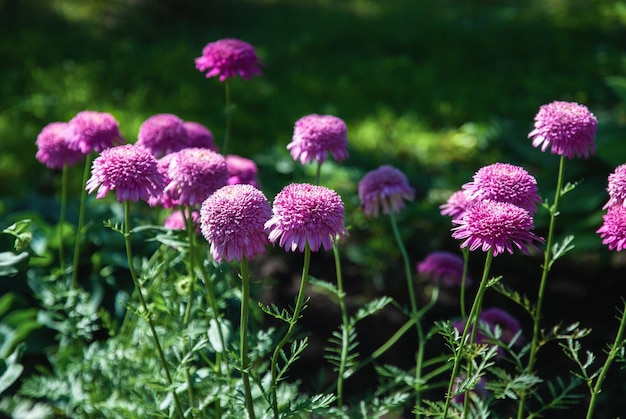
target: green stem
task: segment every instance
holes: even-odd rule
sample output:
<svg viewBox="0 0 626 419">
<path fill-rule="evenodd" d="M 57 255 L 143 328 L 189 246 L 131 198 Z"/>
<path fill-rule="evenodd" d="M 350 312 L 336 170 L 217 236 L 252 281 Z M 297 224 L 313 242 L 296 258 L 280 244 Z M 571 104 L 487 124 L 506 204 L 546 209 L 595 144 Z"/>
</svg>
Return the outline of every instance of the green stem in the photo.
<svg viewBox="0 0 626 419">
<path fill-rule="evenodd" d="M 337 284 L 342 323 L 342 344 L 340 358 L 340 362 L 337 381 L 337 404 L 340 410 L 343 403 L 343 392 L 344 376 L 349 347 L 349 332 L 351 327 L 348 316 L 343 285 L 341 265 L 338 249 L 336 243 L 333 243 L 333 251 L 336 270 Z"/>
<path fill-rule="evenodd" d="M 188 302 L 185 311 L 183 321 L 183 328 L 187 329 L 190 320 L 191 310 L 194 298 L 194 292 L 196 280 L 195 259 L 195 227 L 193 224 L 193 219 L 191 213 L 192 209 L 190 206 L 188 209 L 183 206 L 181 210 L 186 227 L 188 238 L 189 247 L 188 251 L 189 261 L 189 281 Z M 187 391 L 192 411 L 192 415 L 195 410 L 195 398 L 190 373 L 190 367 L 187 363 L 185 370 L 185 375 L 187 383 Z M 185 345 L 189 350 L 189 338 L 186 333 L 184 339 Z"/>
<path fill-rule="evenodd" d="M 273 413 L 275 419 L 279 419 L 279 414 L 277 397 L 278 373 L 277 363 L 282 349 L 290 340 L 303 307 L 305 299 L 305 290 L 309 275 L 310 258 L 311 252 L 308 242 L 305 244 L 303 269 L 300 286 L 293 314 L 290 320 L 288 329 L 285 335 L 276 347 L 273 353 L 271 361 L 271 375 L 272 379 L 271 390 L 271 400 Z"/>
<path fill-rule="evenodd" d="M 315 181 L 315 185 L 319 185 L 320 184 L 321 172 L 322 162 L 318 162 L 316 170 Z"/>
<path fill-rule="evenodd" d="M 173 387 L 173 382 L 162 347 L 159 340 L 157 332 L 152 319 L 152 315 L 145 300 L 141 289 L 141 285 L 133 266 L 130 233 L 130 201 L 124 201 L 124 214 L 125 218 L 124 227 L 124 236 L 127 258 L 132 279 L 143 310 L 147 321 L 161 362 L 164 369 L 169 386 Z M 183 418 L 184 414 L 177 395 L 173 388 L 171 389 L 176 409 L 180 417 Z"/>
<path fill-rule="evenodd" d="M 240 328 L 240 347 L 241 369 L 247 411 L 249 419 L 254 419 L 255 417 L 248 370 L 249 367 L 247 355 L 247 334 L 249 311 L 250 279 L 248 266 L 248 262 L 245 256 L 243 255 L 240 263 L 241 267 L 242 293 L 241 309 Z"/>
<path fill-rule="evenodd" d="M 65 272 L 65 260 L 64 249 L 63 230 L 63 226 L 65 219 L 66 212 L 67 198 L 68 190 L 67 192 L 68 174 L 68 167 L 65 163 L 62 170 L 61 186 L 61 190 L 60 209 L 58 229 L 59 250 L 59 261 L 61 272 Z"/>
<path fill-rule="evenodd" d="M 231 90 L 230 86 L 230 82 L 227 78 L 224 82 L 225 90 L 225 102 L 226 106 L 225 110 L 226 114 L 226 129 L 225 133 L 224 142 L 221 152 L 222 155 L 226 155 L 227 149 L 230 139 L 231 135 L 232 117 Z"/>
<path fill-rule="evenodd" d="M 469 249 L 466 247 L 462 249 L 462 253 L 464 262 L 461 287 L 460 294 L 460 303 L 461 317 L 463 321 L 466 321 L 467 317 L 466 318 L 465 297 L 465 293 L 466 289 L 468 272 L 469 262 Z"/>
<path fill-rule="evenodd" d="M 86 155 L 82 184 L 82 188 L 80 202 L 78 223 L 76 231 L 72 269 L 72 285 L 74 288 L 78 288 L 78 269 L 83 230 L 85 219 L 86 197 L 87 197 L 86 184 L 89 177 L 91 166 L 92 153 Z"/>
</svg>

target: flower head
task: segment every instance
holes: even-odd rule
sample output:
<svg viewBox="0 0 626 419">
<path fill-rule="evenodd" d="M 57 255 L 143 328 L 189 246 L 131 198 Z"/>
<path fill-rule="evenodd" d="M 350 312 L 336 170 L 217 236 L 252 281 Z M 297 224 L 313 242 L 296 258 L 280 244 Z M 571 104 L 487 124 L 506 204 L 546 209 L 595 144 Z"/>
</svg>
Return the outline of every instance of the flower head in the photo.
<svg viewBox="0 0 626 419">
<path fill-rule="evenodd" d="M 181 150 L 187 147 L 187 133 L 182 121 L 178 116 L 171 114 L 156 114 L 146 119 L 140 126 L 136 144 L 141 146 L 147 149 L 156 157 Z"/>
<path fill-rule="evenodd" d="M 218 189 L 227 184 L 228 174 L 226 163 L 224 157 L 217 153 L 207 149 L 199 148 L 186 148 L 175 153 L 168 167 L 169 182 L 165 189 L 166 194 L 180 205 L 189 206 L 200 204 L 214 192 Z"/>
<path fill-rule="evenodd" d="M 323 163 L 327 158 L 328 153 L 331 153 L 334 159 L 339 162 L 348 157 L 347 146 L 347 128 L 345 122 L 336 116 L 311 114 L 300 118 L 295 124 L 292 141 L 286 147 L 290 152 L 294 160 L 298 160 L 303 164 L 309 163 L 315 160 L 319 163 Z"/>
<path fill-rule="evenodd" d="M 473 181 L 469 182 L 462 186 L 465 192 L 468 201 L 487 199 L 502 202 L 508 202 L 516 205 L 534 213 L 537 208 L 537 202 L 541 201 L 538 192 L 537 182 L 534 177 L 521 167 L 504 163 L 497 163 L 483 167 L 477 171 L 473 177 Z"/>
<path fill-rule="evenodd" d="M 414 200 L 414 190 L 409 185 L 407 177 L 400 170 L 388 165 L 383 165 L 377 169 L 369 172 L 360 180 L 358 187 L 358 193 L 365 215 L 377 217 L 381 208 L 384 214 L 396 213 L 405 207 L 404 200 Z"/>
<path fill-rule="evenodd" d="M 93 162 L 91 172 L 91 177 L 86 184 L 86 190 L 91 193 L 98 188 L 96 198 L 101 199 L 111 190 L 115 190 L 118 202 L 122 202 L 127 200 L 136 201 L 140 199 L 147 201 L 151 196 L 157 196 L 162 193 L 165 183 L 164 176 L 158 171 L 156 159 L 144 148 L 128 144 L 105 149 Z"/>
<path fill-rule="evenodd" d="M 555 101 L 549 104 L 542 105 L 534 119 L 534 129 L 527 136 L 533 139 L 532 144 L 535 148 L 540 146 L 543 152 L 551 145 L 551 153 L 564 156 L 570 159 L 583 156 L 587 158 L 596 151 L 595 138 L 597 127 L 597 119 L 585 106 L 573 102 Z"/>
<path fill-rule="evenodd" d="M 262 74 L 260 67 L 261 63 L 252 45 L 238 39 L 223 39 L 209 43 L 203 48 L 202 55 L 194 60 L 197 69 L 202 72 L 207 71 L 206 78 L 218 76 L 221 82 L 238 75 L 245 79 L 249 79 L 256 75 Z"/>
<path fill-rule="evenodd" d="M 212 132 L 202 124 L 191 121 L 184 121 L 183 125 L 186 135 L 186 147 L 193 148 L 206 148 L 216 152 L 218 149 L 214 142 L 214 138 Z"/>
<path fill-rule="evenodd" d="M 257 166 L 253 160 L 236 155 L 229 155 L 225 157 L 228 170 L 228 185 L 237 184 L 249 184 L 258 187 L 256 179 L 258 172 Z"/>
<path fill-rule="evenodd" d="M 176 230 L 186 230 L 185 217 L 181 210 L 175 210 L 167 217 L 163 224 L 163 226 L 169 229 Z M 199 218 L 199 211 L 191 211 L 191 220 L 194 225 L 197 225 Z M 189 217 L 189 213 L 190 212 L 186 211 L 187 218 Z M 198 230 L 199 232 L 199 226 L 197 226 Z"/>
<path fill-rule="evenodd" d="M 447 286 L 461 286 L 463 279 L 464 260 L 461 257 L 453 253 L 444 251 L 436 251 L 428 254 L 424 260 L 417 264 L 417 272 L 422 275 L 435 282 L 441 282 Z M 472 283 L 471 279 L 468 275 L 466 278 L 466 284 L 469 285 Z"/>
<path fill-rule="evenodd" d="M 37 160 L 44 164 L 51 169 L 62 169 L 66 164 L 69 168 L 79 161 L 84 158 L 84 154 L 80 151 L 71 148 L 68 140 L 69 136 L 69 124 L 62 122 L 52 122 L 44 127 L 38 135 L 36 142 L 38 150 L 35 156 Z"/>
<path fill-rule="evenodd" d="M 603 225 L 596 231 L 603 238 L 602 243 L 608 246 L 609 250 L 613 250 L 620 251 L 626 248 L 626 207 L 619 205 L 608 207 L 607 213 L 603 215 Z"/>
<path fill-rule="evenodd" d="M 307 243 L 312 251 L 318 251 L 321 245 L 328 251 L 332 248 L 333 241 L 337 236 L 341 238 L 347 236 L 348 232 L 344 225 L 344 205 L 339 195 L 334 191 L 324 187 L 308 184 L 289 184 L 275 198 L 273 205 L 273 217 L 264 225 L 269 231 L 269 240 L 273 243 L 279 240 L 279 246 L 284 247 L 287 251 L 304 250 Z"/>
<path fill-rule="evenodd" d="M 178 205 L 177 201 L 169 193 L 164 190 L 161 194 L 150 197 L 147 201 L 149 205 L 153 207 L 159 205 L 163 206 L 165 208 L 171 208 Z M 157 160 L 157 170 L 162 174 L 164 178 L 164 182 L 167 187 L 171 180 L 168 175 L 169 167 L 172 161 L 176 156 L 175 152 L 174 154 L 168 154 L 164 156 Z"/>
<path fill-rule="evenodd" d="M 468 204 L 467 198 L 463 189 L 455 192 L 448 198 L 447 202 L 439 207 L 441 215 L 445 216 L 449 216 L 454 219 L 462 217 Z"/>
<path fill-rule="evenodd" d="M 272 217 L 272 210 L 269 202 L 262 192 L 253 186 L 246 184 L 226 185 L 219 189 L 204 201 L 201 208 L 201 232 L 211 245 L 211 253 L 216 262 L 224 259 L 231 261 L 236 260 L 240 261 L 243 257 L 250 259 L 256 255 L 264 252 L 269 240 L 264 224 Z"/>
<path fill-rule="evenodd" d="M 617 205 L 626 206 L 626 163 L 617 167 L 613 173 L 609 175 L 607 191 L 609 195 L 609 201 L 604 205 L 603 209 L 607 209 L 611 206 Z"/>
<path fill-rule="evenodd" d="M 112 115 L 108 113 L 87 110 L 78 113 L 68 122 L 70 130 L 70 135 L 68 140 L 71 148 L 78 150 L 84 154 L 88 154 L 94 151 L 99 152 L 113 146 L 123 144 L 124 140 L 120 134 L 119 129 L 119 124 Z"/>
<path fill-rule="evenodd" d="M 526 210 L 511 203 L 485 200 L 475 202 L 469 205 L 462 219 L 456 219 L 452 222 L 459 225 L 453 228 L 452 238 L 464 240 L 460 248 L 468 247 L 472 251 L 480 248 L 484 251 L 491 251 L 495 257 L 506 250 L 512 254 L 515 246 L 528 255 L 528 247 L 537 248 L 534 242 L 543 242 L 542 238 L 530 231 L 534 227 L 532 215 Z"/>
</svg>

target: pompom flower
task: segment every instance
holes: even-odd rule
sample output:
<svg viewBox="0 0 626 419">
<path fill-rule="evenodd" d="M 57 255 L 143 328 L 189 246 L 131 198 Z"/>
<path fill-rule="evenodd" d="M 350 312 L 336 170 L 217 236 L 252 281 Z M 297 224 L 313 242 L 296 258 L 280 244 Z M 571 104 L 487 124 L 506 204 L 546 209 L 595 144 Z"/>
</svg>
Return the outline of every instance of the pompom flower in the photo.
<svg viewBox="0 0 626 419">
<path fill-rule="evenodd" d="M 214 192 L 227 184 L 228 174 L 226 163 L 224 157 L 217 153 L 207 149 L 199 148 L 186 148 L 176 153 L 170 162 L 168 169 L 169 182 L 164 191 L 169 197 L 180 205 L 189 206 L 200 204 Z"/>
<path fill-rule="evenodd" d="M 609 201 L 604 205 L 603 209 L 606 209 L 612 206 L 617 205 L 626 206 L 626 163 L 617 167 L 613 173 L 609 175 L 607 191 L 609 195 Z"/>
<path fill-rule="evenodd" d="M 573 102 L 555 101 L 549 104 L 542 105 L 534 119 L 534 129 L 527 136 L 533 139 L 532 143 L 533 147 L 541 147 L 542 152 L 551 146 L 551 153 L 564 156 L 570 159 L 583 156 L 587 158 L 596 151 L 595 138 L 597 130 L 597 119 L 585 106 Z"/>
<path fill-rule="evenodd" d="M 287 251 L 304 250 L 307 242 L 312 251 L 318 251 L 321 245 L 327 250 L 332 249 L 333 239 L 347 236 L 348 232 L 344 225 L 344 205 L 339 195 L 334 191 L 324 187 L 308 184 L 290 184 L 283 188 L 275 198 L 273 205 L 273 217 L 264 225 L 269 231 L 269 239 L 273 244 L 278 240 L 279 246 L 284 247 Z"/>
<path fill-rule="evenodd" d="M 94 151 L 99 152 L 110 147 L 122 144 L 125 142 L 119 131 L 119 125 L 116 119 L 109 113 L 86 110 L 78 113 L 68 122 L 71 132 L 68 140 L 71 148 L 78 150 L 84 154 L 88 154 Z"/>
<path fill-rule="evenodd" d="M 202 56 L 195 59 L 195 65 L 198 70 L 202 72 L 206 72 L 206 78 L 210 78 L 215 76 L 219 76 L 219 80 L 223 82 L 227 79 L 239 76 L 246 80 L 252 78 L 253 76 L 263 74 L 260 68 L 261 63 L 252 45 L 238 39 L 222 39 L 217 41 L 209 43 L 202 49 Z"/>
<path fill-rule="evenodd" d="M 319 163 L 323 163 L 327 159 L 328 153 L 331 153 L 334 159 L 339 162 L 348 157 L 347 144 L 347 128 L 345 122 L 336 116 L 312 114 L 301 118 L 295 123 L 292 141 L 286 146 L 294 160 L 298 160 L 303 164 L 309 163 L 315 160 Z"/>
<path fill-rule="evenodd" d="M 171 208 L 178 205 L 177 201 L 167 192 L 164 190 L 161 194 L 150 197 L 147 201 L 149 205 L 153 207 L 159 205 L 163 206 L 165 208 Z M 162 174 L 164 178 L 164 182 L 167 187 L 171 180 L 168 175 L 169 167 L 172 161 L 176 156 L 175 152 L 174 154 L 168 154 L 164 156 L 157 160 L 157 167 L 158 171 Z"/>
<path fill-rule="evenodd" d="M 409 186 L 408 179 L 400 170 L 388 165 L 384 165 L 376 169 L 369 172 L 360 180 L 358 187 L 358 193 L 365 215 L 370 216 L 378 217 L 381 207 L 384 214 L 397 213 L 405 207 L 404 200 L 412 201 L 414 198 L 414 189 Z"/>
<path fill-rule="evenodd" d="M 538 191 L 536 179 L 521 167 L 504 163 L 497 163 L 483 167 L 477 171 L 473 177 L 473 181 L 467 183 L 462 186 L 468 201 L 487 199 L 502 202 L 508 202 L 523 208 L 534 213 L 537 209 L 537 202 L 541 201 Z"/>
<path fill-rule="evenodd" d="M 258 187 L 256 178 L 258 173 L 258 168 L 254 161 L 250 159 L 236 155 L 229 155 L 225 157 L 228 171 L 228 185 L 237 184 L 249 184 Z"/>
<path fill-rule="evenodd" d="M 211 131 L 203 125 L 199 123 L 191 121 L 184 121 L 183 125 L 186 135 L 186 147 L 193 148 L 206 148 L 216 152 L 218 149 L 214 142 L 214 137 Z"/>
<path fill-rule="evenodd" d="M 243 257 L 250 259 L 257 255 L 265 252 L 266 247 L 269 243 L 268 234 L 265 229 L 265 223 L 272 217 L 272 211 L 270 203 L 262 192 L 251 185 L 243 184 L 225 186 L 219 189 L 204 201 L 201 208 L 201 230 L 203 235 L 211 245 L 211 254 L 216 261 L 220 261 L 224 259 L 228 261 L 241 261 Z"/>
<path fill-rule="evenodd" d="M 169 229 L 176 230 L 186 230 L 185 218 L 181 210 L 176 210 L 171 213 L 166 219 L 163 224 L 164 227 Z M 199 211 L 191 211 L 191 218 L 194 225 L 198 223 L 199 217 Z M 199 232 L 199 225 L 198 230 Z M 188 217 L 188 211 L 187 214 Z"/>
<path fill-rule="evenodd" d="M 596 231 L 601 236 L 603 244 L 608 246 L 609 250 L 613 250 L 620 251 L 626 248 L 626 207 L 619 205 L 608 207 L 607 213 L 603 215 L 603 225 Z"/>
<path fill-rule="evenodd" d="M 110 191 L 114 189 L 118 202 L 130 200 L 135 202 L 139 199 L 147 200 L 152 196 L 157 196 L 162 192 L 165 185 L 164 176 L 158 171 L 156 159 L 144 148 L 128 144 L 105 149 L 93 162 L 90 177 L 86 184 L 86 190 L 91 193 L 98 188 L 96 198 L 101 199 Z"/>
<path fill-rule="evenodd" d="M 62 169 L 66 164 L 69 168 L 79 161 L 84 158 L 84 154 L 80 151 L 71 148 L 68 140 L 69 136 L 69 124 L 62 122 L 52 122 L 44 127 L 38 135 L 36 141 L 38 149 L 35 156 L 37 160 L 44 164 L 51 169 Z"/>
<path fill-rule="evenodd" d="M 156 114 L 146 119 L 139 127 L 137 144 L 147 149 L 157 158 L 161 156 L 187 148 L 187 133 L 183 121 L 178 116 L 171 114 Z"/>
<path fill-rule="evenodd" d="M 537 248 L 534 242 L 543 242 L 542 238 L 536 235 L 530 230 L 534 228 L 532 215 L 526 210 L 511 203 L 486 200 L 475 202 L 469 205 L 463 218 L 451 221 L 459 226 L 452 228 L 452 238 L 464 240 L 460 247 L 469 247 L 470 252 L 480 248 L 485 252 L 490 250 L 495 257 L 506 250 L 512 254 L 515 247 L 528 254 L 528 247 Z"/>
<path fill-rule="evenodd" d="M 453 253 L 444 251 L 436 251 L 428 254 L 425 259 L 417 264 L 417 272 L 430 280 L 436 282 L 440 282 L 447 286 L 461 286 L 463 279 L 463 273 L 464 263 L 463 258 Z M 466 286 L 472 283 L 471 279 L 468 275 L 466 278 Z"/>
<path fill-rule="evenodd" d="M 449 216 L 454 219 L 462 217 L 468 204 L 467 198 L 463 190 L 460 190 L 455 192 L 448 198 L 447 202 L 439 207 L 441 215 L 445 216 Z"/>
</svg>

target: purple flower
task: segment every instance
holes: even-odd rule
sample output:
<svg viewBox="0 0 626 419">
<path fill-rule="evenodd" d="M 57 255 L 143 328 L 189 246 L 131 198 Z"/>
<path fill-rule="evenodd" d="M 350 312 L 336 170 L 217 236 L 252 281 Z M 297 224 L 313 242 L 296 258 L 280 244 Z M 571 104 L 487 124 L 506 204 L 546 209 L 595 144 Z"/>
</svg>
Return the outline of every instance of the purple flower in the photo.
<svg viewBox="0 0 626 419">
<path fill-rule="evenodd" d="M 168 167 L 169 182 L 164 191 L 169 197 L 180 205 L 189 206 L 200 204 L 214 192 L 227 184 L 228 174 L 226 163 L 224 157 L 217 153 L 207 149 L 197 148 L 187 148 L 175 153 Z"/>
<path fill-rule="evenodd" d="M 487 343 L 495 333 L 496 325 L 501 329 L 500 342 L 505 345 L 510 345 L 521 330 L 520 322 L 507 311 L 494 307 L 484 310 L 479 316 L 479 327 L 476 333 L 474 343 L 479 344 Z M 465 322 L 461 320 L 452 323 L 452 327 L 462 333 L 465 326 Z M 513 344 L 519 345 L 522 341 L 521 336 L 518 336 Z M 500 349 L 497 354 L 502 355 L 502 351 Z M 469 328 L 468 333 L 472 333 L 472 328 Z"/>
<path fill-rule="evenodd" d="M 228 170 L 228 185 L 237 184 L 249 184 L 258 187 L 256 179 L 258 173 L 258 169 L 254 161 L 250 159 L 236 155 L 229 155 L 225 157 Z"/>
<path fill-rule="evenodd" d="M 175 210 L 168 216 L 164 222 L 163 226 L 169 229 L 176 230 L 186 230 L 185 218 L 181 210 Z M 199 218 L 199 211 L 192 211 L 191 215 L 192 222 L 195 226 L 198 222 Z M 186 211 L 187 217 L 189 217 L 189 213 L 190 212 Z M 199 226 L 197 226 L 197 227 L 199 232 Z"/>
<path fill-rule="evenodd" d="M 197 69 L 202 72 L 207 71 L 206 78 L 218 76 L 221 82 L 238 75 L 247 80 L 256 75 L 262 74 L 260 67 L 261 63 L 252 45 L 238 39 L 223 39 L 209 43 L 203 48 L 202 56 L 195 59 L 195 64 Z"/>
<path fill-rule="evenodd" d="M 52 122 L 44 127 L 38 135 L 36 142 L 38 150 L 35 156 L 37 160 L 44 164 L 51 169 L 62 169 L 66 164 L 69 168 L 85 157 L 81 151 L 71 148 L 68 139 L 70 134 L 69 129 L 69 124 L 62 122 Z"/>
<path fill-rule="evenodd" d="M 549 104 L 542 105 L 535 117 L 534 129 L 527 136 L 533 139 L 532 144 L 535 148 L 540 146 L 543 152 L 551 145 L 551 153 L 571 158 L 583 156 L 587 159 L 590 154 L 595 154 L 596 148 L 594 141 L 597 129 L 597 119 L 585 106 L 572 102 L 555 101 Z"/>
<path fill-rule="evenodd" d="M 264 224 L 272 217 L 272 210 L 269 202 L 262 192 L 253 186 L 246 184 L 226 185 L 219 189 L 204 201 L 201 208 L 201 232 L 211 245 L 211 254 L 216 262 L 225 259 L 229 261 L 240 260 L 244 257 L 251 260 L 255 255 L 264 253 L 269 240 Z"/>
<path fill-rule="evenodd" d="M 149 205 L 153 207 L 161 204 L 164 208 L 171 208 L 177 206 L 178 202 L 172 197 L 170 193 L 163 191 L 164 192 L 158 195 L 152 196 L 147 201 Z M 157 160 L 157 168 L 159 172 L 163 175 L 165 185 L 169 184 L 171 180 L 168 175 L 169 167 L 172 161 L 176 156 L 175 152 L 174 154 L 168 154 L 164 156 Z"/>
<path fill-rule="evenodd" d="M 91 172 L 91 177 L 86 184 L 86 190 L 91 194 L 97 187 L 98 191 L 95 198 L 102 199 L 110 190 L 115 190 L 118 202 L 129 200 L 136 202 L 139 198 L 147 201 L 151 196 L 157 196 L 162 192 L 165 185 L 164 176 L 158 171 L 156 159 L 144 148 L 128 144 L 106 149 L 93 161 Z"/>
<path fill-rule="evenodd" d="M 428 254 L 424 260 L 417 265 L 417 272 L 432 281 L 437 282 L 441 282 L 446 286 L 461 286 L 463 279 L 463 273 L 464 263 L 463 258 L 455 254 L 444 251 L 436 251 Z M 471 286 L 471 279 L 468 275 L 466 278 L 466 284 Z"/>
<path fill-rule="evenodd" d="M 609 250 L 613 250 L 620 251 L 626 248 L 626 207 L 619 205 L 608 207 L 607 213 L 603 215 L 603 224 L 597 231 L 600 235 L 602 239 L 602 243 L 608 246 Z"/>
<path fill-rule="evenodd" d="M 369 172 L 360 180 L 358 187 L 358 193 L 365 215 L 377 217 L 382 206 L 383 214 L 396 213 L 405 207 L 404 200 L 410 200 L 414 200 L 414 190 L 410 187 L 406 176 L 400 170 L 388 165 L 383 165 L 377 169 Z"/>
<path fill-rule="evenodd" d="M 124 140 L 121 136 L 119 130 L 119 124 L 112 115 L 108 113 L 87 110 L 78 113 L 68 122 L 71 133 L 68 139 L 71 148 L 78 150 L 84 154 L 88 154 L 94 151 L 99 152 L 113 146 L 123 144 Z"/>
<path fill-rule="evenodd" d="M 607 191 L 609 195 L 609 201 L 604 205 L 603 209 L 606 209 L 612 206 L 617 205 L 626 206 L 626 163 L 617 167 L 613 173 L 609 175 Z"/>
<path fill-rule="evenodd" d="M 300 118 L 295 124 L 292 140 L 286 147 L 290 152 L 294 160 L 298 160 L 303 164 L 309 163 L 315 160 L 319 163 L 323 163 L 327 158 L 328 153 L 331 153 L 334 159 L 339 162 L 348 157 L 347 144 L 347 128 L 345 122 L 340 118 L 330 115 L 322 115 L 313 114 Z"/>
<path fill-rule="evenodd" d="M 344 205 L 339 195 L 334 191 L 324 187 L 308 184 L 289 184 L 275 198 L 273 206 L 273 216 L 264 226 L 270 230 L 269 239 L 273 244 L 279 239 L 279 246 L 284 247 L 287 251 L 304 250 L 307 242 L 312 251 L 318 251 L 321 245 L 327 250 L 332 249 L 333 239 L 347 236 L 348 232 L 344 225 Z"/>
<path fill-rule="evenodd" d="M 463 190 L 460 190 L 455 192 L 448 198 L 447 202 L 439 207 L 441 215 L 446 216 L 446 215 L 451 217 L 454 219 L 462 217 L 468 204 L 467 198 Z"/>
<path fill-rule="evenodd" d="M 491 165 L 483 167 L 477 171 L 473 177 L 473 181 L 469 182 L 462 186 L 468 201 L 481 200 L 487 199 L 502 202 L 508 202 L 523 208 L 534 213 L 537 208 L 536 202 L 541 202 L 541 198 L 539 197 L 536 179 L 523 168 L 509 164 L 503 163 L 496 163 Z"/>
<path fill-rule="evenodd" d="M 199 123 L 191 121 L 186 121 L 182 123 L 186 133 L 186 147 L 191 148 L 206 148 L 217 152 L 218 148 L 215 144 L 213 135 L 211 131 L 203 125 Z"/>
<path fill-rule="evenodd" d="M 529 253 L 527 247 L 537 248 L 534 242 L 543 242 L 542 238 L 531 232 L 534 227 L 532 215 L 526 210 L 511 203 L 485 200 L 472 203 L 468 206 L 462 219 L 454 219 L 453 223 L 459 225 L 452 229 L 452 237 L 456 239 L 465 240 L 460 246 L 464 248 L 469 246 L 470 252 L 480 248 L 484 251 L 492 251 L 494 256 L 507 251 L 512 254 L 515 246 L 525 254 Z"/>
<path fill-rule="evenodd" d="M 156 114 L 146 119 L 139 128 L 137 144 L 149 150 L 156 158 L 173 152 L 179 151 L 187 147 L 187 133 L 183 121 L 178 116 L 171 114 Z"/>
</svg>

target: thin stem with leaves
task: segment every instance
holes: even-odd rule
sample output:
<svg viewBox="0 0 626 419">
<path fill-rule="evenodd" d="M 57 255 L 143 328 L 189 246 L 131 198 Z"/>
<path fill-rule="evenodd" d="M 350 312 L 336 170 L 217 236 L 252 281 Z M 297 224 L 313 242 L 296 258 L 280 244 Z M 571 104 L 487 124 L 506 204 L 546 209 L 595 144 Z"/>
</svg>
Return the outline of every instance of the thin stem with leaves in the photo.
<svg viewBox="0 0 626 419">
<path fill-rule="evenodd" d="M 247 258 L 243 255 L 240 262 L 242 286 L 241 309 L 240 330 L 240 344 L 241 372 L 244 389 L 245 400 L 249 418 L 254 419 L 255 416 L 248 369 L 250 367 L 247 356 L 247 335 L 249 312 L 250 282 L 250 276 Z"/>
<path fill-rule="evenodd" d="M 92 155 L 93 153 L 86 154 L 83 176 L 81 187 L 81 192 L 78 223 L 76 230 L 76 235 L 75 239 L 72 269 L 72 285 L 74 288 L 78 288 L 78 268 L 80 256 L 80 247 L 81 249 L 83 231 L 85 220 L 86 202 L 87 194 L 86 185 L 90 172 Z"/>
</svg>

